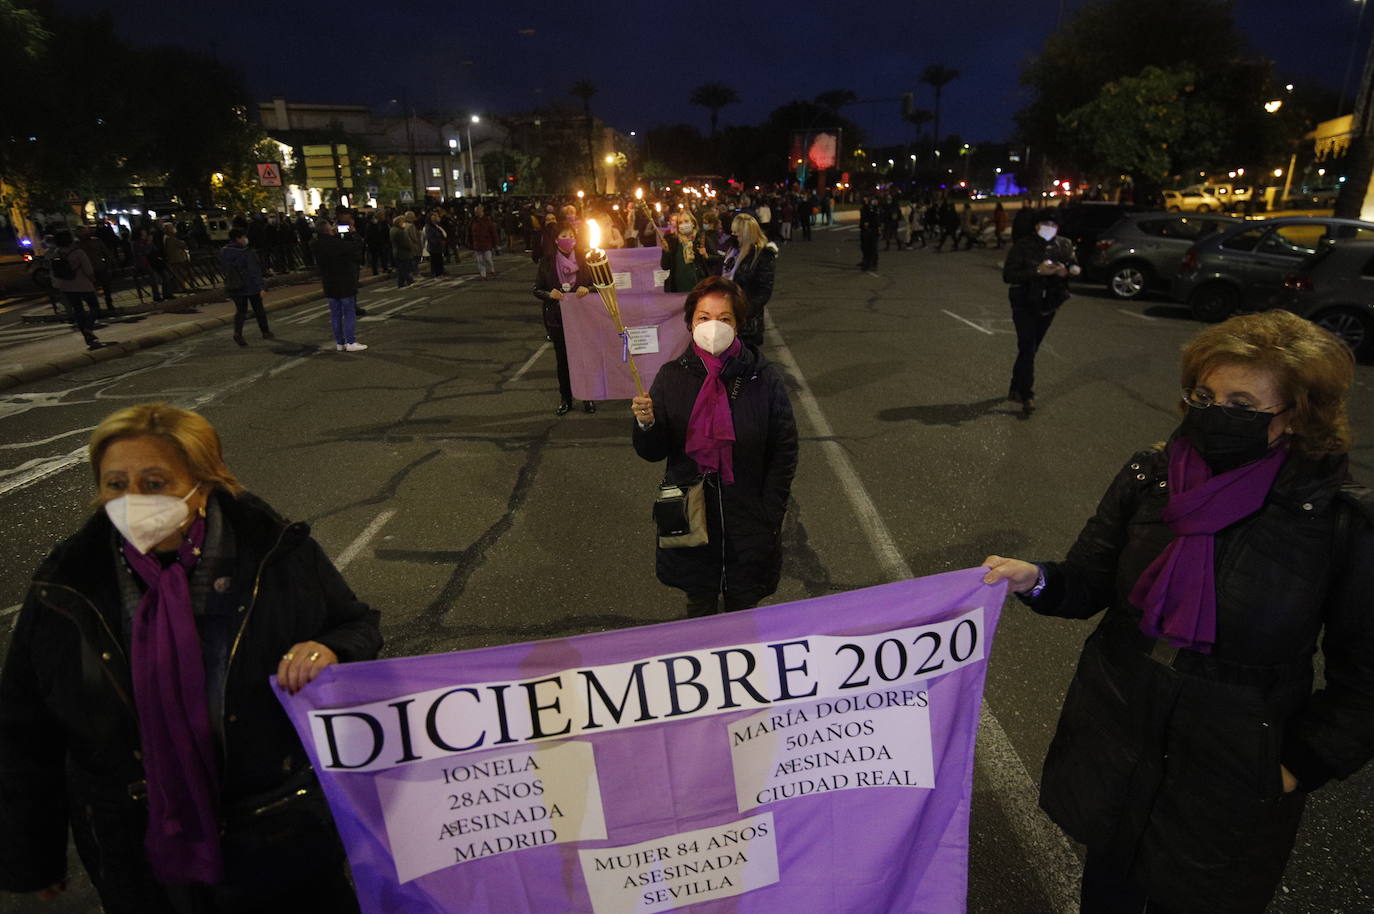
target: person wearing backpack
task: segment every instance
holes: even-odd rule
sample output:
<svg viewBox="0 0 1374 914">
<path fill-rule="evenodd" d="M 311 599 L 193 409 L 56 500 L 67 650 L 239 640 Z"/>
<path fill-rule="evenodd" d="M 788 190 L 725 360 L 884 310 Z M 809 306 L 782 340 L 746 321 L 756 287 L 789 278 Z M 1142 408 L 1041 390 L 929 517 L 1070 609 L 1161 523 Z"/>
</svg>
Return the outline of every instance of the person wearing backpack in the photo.
<svg viewBox="0 0 1374 914">
<path fill-rule="evenodd" d="M 48 257 L 50 273 L 54 287 L 59 292 L 72 312 L 76 327 L 81 332 L 89 350 L 101 349 L 105 345 L 98 340 L 94 332 L 95 317 L 99 310 L 94 269 L 88 256 L 77 246 L 71 230 L 63 229 L 56 232 L 54 236 L 55 247 L 51 250 Z"/>
<path fill-rule="evenodd" d="M 229 243 L 220 250 L 219 258 L 224 278 L 224 292 L 234 303 L 235 307 L 233 340 L 241 347 L 247 347 L 243 334 L 248 308 L 252 307 L 262 338 L 269 340 L 275 338 L 269 327 L 262 299 L 265 283 L 258 256 L 248 248 L 247 233 L 243 228 L 233 228 L 229 234 Z"/>
</svg>

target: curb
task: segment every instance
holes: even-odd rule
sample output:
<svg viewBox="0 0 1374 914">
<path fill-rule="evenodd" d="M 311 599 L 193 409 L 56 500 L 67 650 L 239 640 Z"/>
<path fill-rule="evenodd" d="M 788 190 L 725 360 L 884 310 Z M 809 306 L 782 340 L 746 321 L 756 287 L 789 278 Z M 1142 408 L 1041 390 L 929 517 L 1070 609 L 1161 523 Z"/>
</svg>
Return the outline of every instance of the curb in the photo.
<svg viewBox="0 0 1374 914">
<path fill-rule="evenodd" d="M 0 374 L 0 391 L 6 390 L 69 371 L 128 356 L 140 351 L 203 332 L 231 325 L 231 316 L 207 316 L 199 320 L 148 332 L 130 339 L 111 343 L 103 348 L 92 351 L 80 351 L 44 362 Z M 319 291 L 305 292 L 283 299 L 274 299 L 264 302 L 265 311 L 273 312 L 324 298 Z M 363 287 L 394 279 L 389 273 L 376 276 L 359 277 L 359 286 Z"/>
</svg>

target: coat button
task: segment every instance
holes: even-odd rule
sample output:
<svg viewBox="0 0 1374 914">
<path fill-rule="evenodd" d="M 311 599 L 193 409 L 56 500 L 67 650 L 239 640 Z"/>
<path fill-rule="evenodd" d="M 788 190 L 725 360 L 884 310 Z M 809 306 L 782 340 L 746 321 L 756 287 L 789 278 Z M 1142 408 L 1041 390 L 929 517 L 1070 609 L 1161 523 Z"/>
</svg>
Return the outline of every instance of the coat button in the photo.
<svg viewBox="0 0 1374 914">
<path fill-rule="evenodd" d="M 231 723 L 237 723 L 238 719 L 236 714 L 229 714 L 227 720 Z"/>
<path fill-rule="evenodd" d="M 102 652 L 101 657 L 102 661 L 109 662 L 112 658 L 111 652 Z"/>
<path fill-rule="evenodd" d="M 1313 506 L 1310 502 L 1302 504 L 1302 509 L 1305 511 L 1309 511 L 1313 510 Z"/>
<path fill-rule="evenodd" d="M 1134 470 L 1139 470 L 1140 468 L 1139 464 L 1137 463 L 1133 463 L 1129 466 Z"/>
<path fill-rule="evenodd" d="M 1166 480 L 1162 480 L 1158 483 L 1158 487 L 1163 488 L 1167 487 L 1167 482 Z"/>
<path fill-rule="evenodd" d="M 133 755 L 134 759 L 141 761 L 143 757 L 141 751 L 137 750 L 133 750 Z"/>
<path fill-rule="evenodd" d="M 1146 479 L 1146 478 L 1145 474 L 1137 474 L 1136 478 L 1138 479 L 1136 480 L 1142 481 Z"/>
</svg>

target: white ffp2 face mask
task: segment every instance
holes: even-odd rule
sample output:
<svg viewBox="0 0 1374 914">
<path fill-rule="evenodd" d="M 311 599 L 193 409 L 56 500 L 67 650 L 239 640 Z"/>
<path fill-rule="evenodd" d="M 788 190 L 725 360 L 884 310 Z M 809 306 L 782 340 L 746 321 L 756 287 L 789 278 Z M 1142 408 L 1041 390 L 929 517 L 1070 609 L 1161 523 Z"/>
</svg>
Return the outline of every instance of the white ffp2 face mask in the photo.
<svg viewBox="0 0 1374 914">
<path fill-rule="evenodd" d="M 107 502 L 105 508 L 107 516 L 122 536 L 140 552 L 145 554 L 159 543 L 178 530 L 188 517 L 190 512 L 187 502 L 198 489 L 198 485 L 184 496 L 127 494 Z"/>
<path fill-rule="evenodd" d="M 693 338 L 697 346 L 714 356 L 718 356 L 730 346 L 735 338 L 735 332 L 733 327 L 726 323 L 718 320 L 710 320 L 697 324 L 693 329 Z"/>
<path fill-rule="evenodd" d="M 1058 230 L 1057 226 L 1043 225 L 1036 229 L 1037 234 L 1046 242 L 1053 240 L 1057 236 Z"/>
</svg>

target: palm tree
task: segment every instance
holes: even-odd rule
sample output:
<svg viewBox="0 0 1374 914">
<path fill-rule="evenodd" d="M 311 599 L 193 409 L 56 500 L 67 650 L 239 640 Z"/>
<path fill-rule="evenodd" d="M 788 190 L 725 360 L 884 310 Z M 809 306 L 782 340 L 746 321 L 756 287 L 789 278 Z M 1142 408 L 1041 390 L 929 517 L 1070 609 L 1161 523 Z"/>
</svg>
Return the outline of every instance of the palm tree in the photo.
<svg viewBox="0 0 1374 914">
<path fill-rule="evenodd" d="M 837 115 L 841 108 L 857 101 L 856 93 L 848 89 L 833 89 L 819 94 L 814 97 L 815 104 Z"/>
<path fill-rule="evenodd" d="M 926 67 L 920 75 L 920 81 L 929 85 L 935 90 L 935 104 L 933 117 L 934 125 L 934 140 L 937 150 L 940 139 L 940 118 L 942 90 L 949 83 L 958 78 L 960 74 L 958 70 L 939 64 L 933 64 Z"/>
<path fill-rule="evenodd" d="M 920 147 L 922 128 L 936 116 L 930 110 L 922 108 L 910 108 L 902 112 L 903 120 L 915 127 L 915 138 L 918 151 Z M 915 170 L 913 165 L 913 175 Z"/>
<path fill-rule="evenodd" d="M 720 83 L 706 83 L 693 90 L 689 100 L 691 104 L 697 105 L 707 108 L 710 112 L 710 137 L 714 139 L 717 133 L 718 113 L 721 108 L 740 102 L 737 93 L 733 88 Z"/>
<path fill-rule="evenodd" d="M 597 177 L 595 158 L 593 147 L 593 119 L 590 104 L 591 98 L 595 96 L 598 90 L 594 83 L 586 79 L 581 79 L 574 83 L 570 91 L 572 95 L 582 99 L 585 119 L 586 141 L 588 160 L 594 193 L 600 193 Z"/>
</svg>

